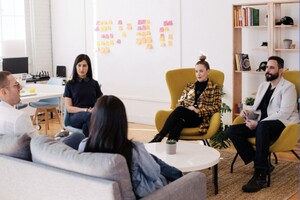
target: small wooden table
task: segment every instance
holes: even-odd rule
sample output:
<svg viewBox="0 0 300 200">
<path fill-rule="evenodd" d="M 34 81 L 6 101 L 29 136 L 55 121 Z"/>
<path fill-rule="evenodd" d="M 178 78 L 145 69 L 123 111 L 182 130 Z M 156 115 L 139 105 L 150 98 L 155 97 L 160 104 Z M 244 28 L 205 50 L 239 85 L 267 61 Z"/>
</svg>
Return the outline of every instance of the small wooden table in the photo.
<svg viewBox="0 0 300 200">
<path fill-rule="evenodd" d="M 159 143 L 149 143 L 145 144 L 145 148 L 146 148 L 148 152 L 156 156 L 168 164 L 175 167 L 179 169 L 184 173 L 194 171 L 196 171 L 213 167 L 213 180 L 215 187 L 215 194 L 218 194 L 218 164 L 220 157 L 220 153 L 216 149 L 196 143 L 184 142 L 177 142 L 177 149 L 176 154 L 172 155 L 166 154 L 166 145 L 163 141 Z"/>
</svg>

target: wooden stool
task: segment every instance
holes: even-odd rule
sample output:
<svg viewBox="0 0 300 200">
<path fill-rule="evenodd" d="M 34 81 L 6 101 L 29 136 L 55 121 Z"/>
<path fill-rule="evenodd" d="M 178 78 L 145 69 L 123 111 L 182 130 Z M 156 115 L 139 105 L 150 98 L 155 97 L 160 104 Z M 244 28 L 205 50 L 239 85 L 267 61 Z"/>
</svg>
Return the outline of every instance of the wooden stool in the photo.
<svg viewBox="0 0 300 200">
<path fill-rule="evenodd" d="M 42 112 L 45 116 L 45 134 L 47 134 L 47 132 L 49 129 L 49 113 L 54 113 L 55 117 L 52 117 L 57 119 L 61 127 L 63 127 L 62 126 L 57 108 L 57 105 L 53 105 L 49 104 L 47 105 L 45 104 L 41 105 L 35 102 L 33 104 L 32 102 L 28 104 L 31 105 L 29 106 L 36 108 L 36 110 L 35 114 L 33 118 L 33 122 L 37 122 L 36 126 L 37 124 L 39 127 L 38 120 L 38 114 Z"/>
</svg>

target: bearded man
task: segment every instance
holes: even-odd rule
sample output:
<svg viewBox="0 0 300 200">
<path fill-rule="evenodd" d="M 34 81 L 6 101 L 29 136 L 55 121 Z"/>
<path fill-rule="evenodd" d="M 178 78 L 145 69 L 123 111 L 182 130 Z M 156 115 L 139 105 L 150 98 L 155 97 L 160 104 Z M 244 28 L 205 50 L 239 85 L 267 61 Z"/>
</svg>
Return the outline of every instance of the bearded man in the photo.
<svg viewBox="0 0 300 200">
<path fill-rule="evenodd" d="M 298 123 L 299 119 L 297 108 L 297 94 L 294 84 L 284 79 L 282 75 L 284 68 L 284 60 L 277 56 L 271 56 L 268 60 L 265 73 L 266 82 L 261 83 L 258 89 L 253 107 L 253 110 L 242 110 L 240 114 L 245 120 L 245 124 L 232 125 L 227 132 L 229 138 L 230 138 L 242 160 L 247 164 L 254 161 L 254 175 L 247 184 L 245 184 L 242 188 L 244 192 L 256 192 L 267 186 L 267 178 L 268 172 L 273 170 L 275 166 L 269 165 L 268 158 L 270 144 L 278 139 L 285 126 L 292 123 Z M 254 149 L 247 139 L 251 137 L 256 137 L 256 146 Z M 258 114 L 258 118 L 254 119 L 255 114 Z"/>
</svg>

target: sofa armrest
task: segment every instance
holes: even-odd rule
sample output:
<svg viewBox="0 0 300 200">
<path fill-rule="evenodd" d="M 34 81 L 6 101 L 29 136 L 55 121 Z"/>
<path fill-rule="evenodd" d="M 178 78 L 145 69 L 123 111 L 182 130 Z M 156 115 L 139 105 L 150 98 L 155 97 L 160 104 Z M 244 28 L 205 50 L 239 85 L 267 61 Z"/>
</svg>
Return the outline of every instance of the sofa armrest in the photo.
<svg viewBox="0 0 300 200">
<path fill-rule="evenodd" d="M 141 199 L 146 200 L 175 200 L 173 199 L 180 200 L 199 200 L 206 199 L 206 175 L 200 172 L 190 172 L 179 179 L 167 185 L 162 188 L 143 198 Z"/>
</svg>

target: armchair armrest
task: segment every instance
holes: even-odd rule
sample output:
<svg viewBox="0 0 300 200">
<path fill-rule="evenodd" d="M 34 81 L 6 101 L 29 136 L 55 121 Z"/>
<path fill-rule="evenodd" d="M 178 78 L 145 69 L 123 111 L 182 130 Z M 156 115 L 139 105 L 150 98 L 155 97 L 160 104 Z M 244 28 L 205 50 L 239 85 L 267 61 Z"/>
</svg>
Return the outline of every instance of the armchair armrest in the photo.
<svg viewBox="0 0 300 200">
<path fill-rule="evenodd" d="M 155 125 L 157 130 L 160 131 L 161 131 L 162 128 L 170 114 L 174 111 L 170 109 L 171 110 L 160 110 L 156 113 L 155 120 Z"/>
<path fill-rule="evenodd" d="M 199 172 L 190 172 L 182 177 L 158 190 L 147 196 L 141 199 L 146 200 L 174 200 L 172 199 L 181 200 L 199 200 L 206 199 L 206 177 L 203 173 Z"/>
</svg>

